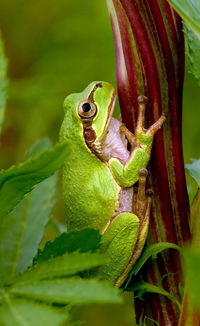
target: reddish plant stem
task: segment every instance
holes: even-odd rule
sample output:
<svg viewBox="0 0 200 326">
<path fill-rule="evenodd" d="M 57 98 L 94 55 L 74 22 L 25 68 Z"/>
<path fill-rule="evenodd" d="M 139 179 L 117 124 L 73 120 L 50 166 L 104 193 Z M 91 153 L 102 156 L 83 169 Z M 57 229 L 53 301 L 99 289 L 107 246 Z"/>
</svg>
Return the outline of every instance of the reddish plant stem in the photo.
<svg viewBox="0 0 200 326">
<path fill-rule="evenodd" d="M 138 111 L 137 102 L 138 95 L 146 95 L 149 100 L 146 116 L 147 126 L 156 121 L 164 110 L 168 119 L 163 127 L 156 135 L 153 147 L 150 165 L 150 184 L 154 191 L 152 210 L 148 242 L 168 241 L 181 245 L 190 239 L 189 222 L 189 207 L 185 179 L 182 148 L 182 132 L 181 128 L 182 110 L 182 95 L 184 71 L 184 42 L 181 21 L 165 0 L 107 0 L 112 23 L 115 45 L 118 91 L 123 121 L 133 132 Z M 157 285 L 163 275 L 167 275 L 161 283 L 167 291 L 179 297 L 179 286 L 182 281 L 182 276 L 179 257 L 176 251 L 172 250 L 162 253 L 156 261 L 156 263 L 148 265 L 148 269 L 144 274 L 145 279 Z M 156 295 L 151 295 L 145 303 L 137 303 L 136 312 L 140 321 L 141 313 L 157 321 L 162 326 L 177 326 L 179 313 L 176 306 L 166 298 Z"/>
</svg>

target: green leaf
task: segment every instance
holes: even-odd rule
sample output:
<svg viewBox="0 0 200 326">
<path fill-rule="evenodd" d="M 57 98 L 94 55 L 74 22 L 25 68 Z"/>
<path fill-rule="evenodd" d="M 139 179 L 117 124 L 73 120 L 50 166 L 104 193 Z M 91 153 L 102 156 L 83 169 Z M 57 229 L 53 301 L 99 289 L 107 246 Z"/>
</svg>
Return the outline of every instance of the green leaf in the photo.
<svg viewBox="0 0 200 326">
<path fill-rule="evenodd" d="M 73 253 L 68 253 L 64 255 L 57 257 L 47 261 L 42 262 L 34 266 L 26 271 L 16 278 L 16 281 L 21 282 L 27 282 L 37 280 L 55 278 L 77 274 L 79 272 L 87 270 L 101 265 L 105 263 L 105 257 L 99 254 L 89 253 L 81 253 L 75 252 Z"/>
<path fill-rule="evenodd" d="M 136 275 L 145 263 L 150 257 L 155 256 L 159 253 L 167 249 L 175 249 L 180 251 L 181 249 L 179 246 L 173 243 L 166 242 L 162 242 L 160 243 L 156 243 L 148 246 L 144 248 L 144 249 L 141 256 L 140 257 L 136 262 L 131 272 L 126 284 L 126 288 L 130 281 L 132 277 L 132 276 Z"/>
<path fill-rule="evenodd" d="M 42 138 L 44 139 L 39 139 L 34 145 L 29 148 L 25 155 L 24 160 L 26 160 L 35 156 L 41 152 L 47 149 L 51 148 L 52 144 L 50 140 L 47 138 Z"/>
<path fill-rule="evenodd" d="M 74 231 L 62 234 L 53 241 L 51 241 L 47 242 L 44 248 L 44 250 L 39 250 L 38 255 L 34 258 L 34 263 L 36 263 L 60 256 L 66 253 L 68 253 L 73 252 L 78 250 L 80 252 L 93 252 L 97 250 L 100 246 L 100 242 L 101 238 L 99 233 L 97 230 L 89 229 L 83 229 L 85 230 L 78 231 Z"/>
<path fill-rule="evenodd" d="M 197 192 L 192 202 L 190 211 L 191 211 L 190 225 L 192 236 L 192 246 L 199 249 L 200 251 L 200 187 L 199 189 L 198 187 Z"/>
<path fill-rule="evenodd" d="M 181 305 L 177 299 L 168 292 L 166 291 L 162 288 L 152 284 L 142 281 L 135 283 L 131 289 L 131 290 L 135 291 L 139 291 L 139 294 L 137 295 L 140 299 L 142 297 L 143 293 L 154 293 L 166 296 L 169 299 L 175 303 L 179 308 L 181 311 Z"/>
<path fill-rule="evenodd" d="M 51 326 L 60 326 L 65 324 L 63 324 L 68 318 L 67 313 L 63 313 L 60 309 L 56 308 L 43 304 L 31 301 L 21 299 L 10 296 L 5 293 L 4 296 L 5 303 L 0 306 L 0 314 L 1 318 L 0 321 L 0 325 L 5 326 L 42 326 L 46 325 Z"/>
<path fill-rule="evenodd" d="M 186 51 L 188 59 L 189 65 L 189 69 L 196 79 L 200 87 L 200 17 L 200 0 L 168 0 L 170 3 L 183 19 L 184 21 L 184 28 L 186 44 Z"/>
<path fill-rule="evenodd" d="M 53 174 L 57 170 L 61 167 L 66 157 L 70 150 L 69 146 L 65 144 L 59 144 L 55 146 L 50 149 L 45 151 L 26 161 L 16 166 L 13 166 L 7 170 L 0 171 L 0 218 L 6 215 L 21 201 L 25 194 L 26 194 L 32 190 L 34 186 Z"/>
<path fill-rule="evenodd" d="M 55 233 L 55 235 L 59 236 L 63 233 L 66 233 L 67 231 L 67 227 L 65 222 L 64 221 L 62 222 L 56 219 L 51 219 L 48 224 L 49 228 L 50 226 L 51 228 Z"/>
<path fill-rule="evenodd" d="M 200 186 L 200 159 L 193 159 L 191 164 L 186 164 L 185 166 L 188 172 L 191 176 L 196 182 L 198 185 L 199 188 Z"/>
<path fill-rule="evenodd" d="M 186 52 L 188 60 L 189 66 L 189 70 L 194 76 L 197 81 L 199 86 L 200 86 L 200 37 L 197 36 L 196 33 L 194 33 L 190 25 L 186 23 L 184 23 L 184 29 L 186 48 Z"/>
<path fill-rule="evenodd" d="M 56 176 L 54 175 L 40 183 L 34 190 L 23 199 L 9 215 L 2 218 L 0 232 L 0 283 L 4 284 L 8 282 L 18 273 L 23 271 L 32 264 L 32 260 L 38 249 L 39 244 L 42 238 L 45 226 L 49 219 L 54 202 L 53 199 L 56 187 Z M 43 140 L 36 143 L 29 152 L 29 156 L 32 154 L 42 150 L 45 148 L 50 146 L 51 143 Z"/>
<path fill-rule="evenodd" d="M 179 14 L 193 29 L 199 36 L 200 38 L 200 1 L 198 0 L 168 0 L 168 1 L 174 8 Z"/>
<path fill-rule="evenodd" d="M 199 280 L 200 270 L 200 255 L 199 248 L 195 249 L 188 249 L 184 251 L 184 263 L 183 268 L 187 282 L 187 286 L 189 293 L 189 297 L 191 301 L 192 304 L 198 309 L 200 309 L 200 294 L 199 296 L 200 290 L 200 284 Z"/>
<path fill-rule="evenodd" d="M 10 290 L 11 293 L 18 296 L 22 296 L 26 298 L 43 301 L 49 303 L 67 304 L 69 303 L 73 305 L 79 305 L 91 303 L 121 303 L 122 300 L 119 294 L 119 290 L 104 282 L 101 282 L 97 280 L 77 279 L 64 279 L 60 280 L 48 280 L 36 282 L 29 284 L 18 284 L 13 286 Z"/>
<path fill-rule="evenodd" d="M 3 43 L 0 34 L 0 132 L 1 130 L 4 119 L 4 114 L 6 103 L 6 98 L 7 80 L 6 76 L 7 70 L 7 61 L 4 54 Z"/>
<path fill-rule="evenodd" d="M 52 176 L 36 187 L 22 202 L 18 204 L 14 211 L 7 216 L 2 217 L 0 232 L 0 280 L 1 284 L 4 284 L 14 277 L 18 273 L 23 271 L 32 264 L 32 260 L 38 249 L 38 247 L 43 235 L 45 226 L 49 219 L 54 202 L 53 197 L 56 185 L 56 180 L 55 176 Z"/>
</svg>

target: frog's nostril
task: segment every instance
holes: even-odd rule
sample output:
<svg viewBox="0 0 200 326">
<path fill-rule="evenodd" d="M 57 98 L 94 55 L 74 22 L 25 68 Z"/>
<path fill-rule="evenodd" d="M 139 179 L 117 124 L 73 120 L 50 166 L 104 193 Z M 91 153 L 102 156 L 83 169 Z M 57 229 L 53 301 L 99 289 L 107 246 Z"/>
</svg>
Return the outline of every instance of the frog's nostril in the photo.
<svg viewBox="0 0 200 326">
<path fill-rule="evenodd" d="M 98 83 L 97 82 L 96 87 L 99 88 L 103 87 L 102 84 L 103 83 Z"/>
</svg>

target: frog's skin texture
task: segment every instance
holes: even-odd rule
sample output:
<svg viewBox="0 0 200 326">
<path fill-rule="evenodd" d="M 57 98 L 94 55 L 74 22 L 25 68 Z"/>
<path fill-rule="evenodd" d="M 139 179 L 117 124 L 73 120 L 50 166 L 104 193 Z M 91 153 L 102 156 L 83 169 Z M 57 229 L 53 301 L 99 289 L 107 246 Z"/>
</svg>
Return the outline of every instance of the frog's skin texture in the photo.
<svg viewBox="0 0 200 326">
<path fill-rule="evenodd" d="M 64 101 L 65 115 L 60 134 L 60 141 L 70 143 L 72 149 L 64 164 L 63 181 L 63 188 L 68 230 L 79 230 L 85 228 L 95 228 L 102 234 L 102 248 L 109 257 L 109 262 L 100 269 L 101 277 L 110 281 L 118 287 L 122 284 L 142 250 L 147 234 L 151 200 L 150 194 L 146 194 L 145 187 L 147 172 L 146 167 L 149 161 L 154 133 L 162 126 L 165 119 L 163 115 L 148 130 L 144 130 L 144 114 L 147 99 L 143 96 L 138 97 L 139 109 L 139 114 L 136 129 L 134 135 L 120 122 L 112 117 L 115 103 L 115 89 L 108 82 L 92 82 L 83 92 L 69 95 Z M 139 180 L 138 191 L 134 191 L 133 185 Z M 129 142 L 130 151 L 126 148 Z"/>
</svg>

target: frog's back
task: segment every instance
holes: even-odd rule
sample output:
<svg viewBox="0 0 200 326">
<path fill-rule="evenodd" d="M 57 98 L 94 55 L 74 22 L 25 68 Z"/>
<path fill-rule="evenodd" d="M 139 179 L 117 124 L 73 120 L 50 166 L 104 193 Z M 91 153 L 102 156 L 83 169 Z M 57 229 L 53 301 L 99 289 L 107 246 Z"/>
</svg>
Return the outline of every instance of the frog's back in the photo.
<svg viewBox="0 0 200 326">
<path fill-rule="evenodd" d="M 64 165 L 63 174 L 63 187 L 65 207 L 66 211 L 67 225 L 69 230 L 85 228 L 94 228 L 101 231 L 112 217 L 117 210 L 117 199 L 119 194 L 120 188 L 114 179 L 107 165 L 92 153 L 88 150 L 84 149 L 80 154 L 80 148 L 76 144 L 72 144 L 72 150 Z"/>
</svg>

